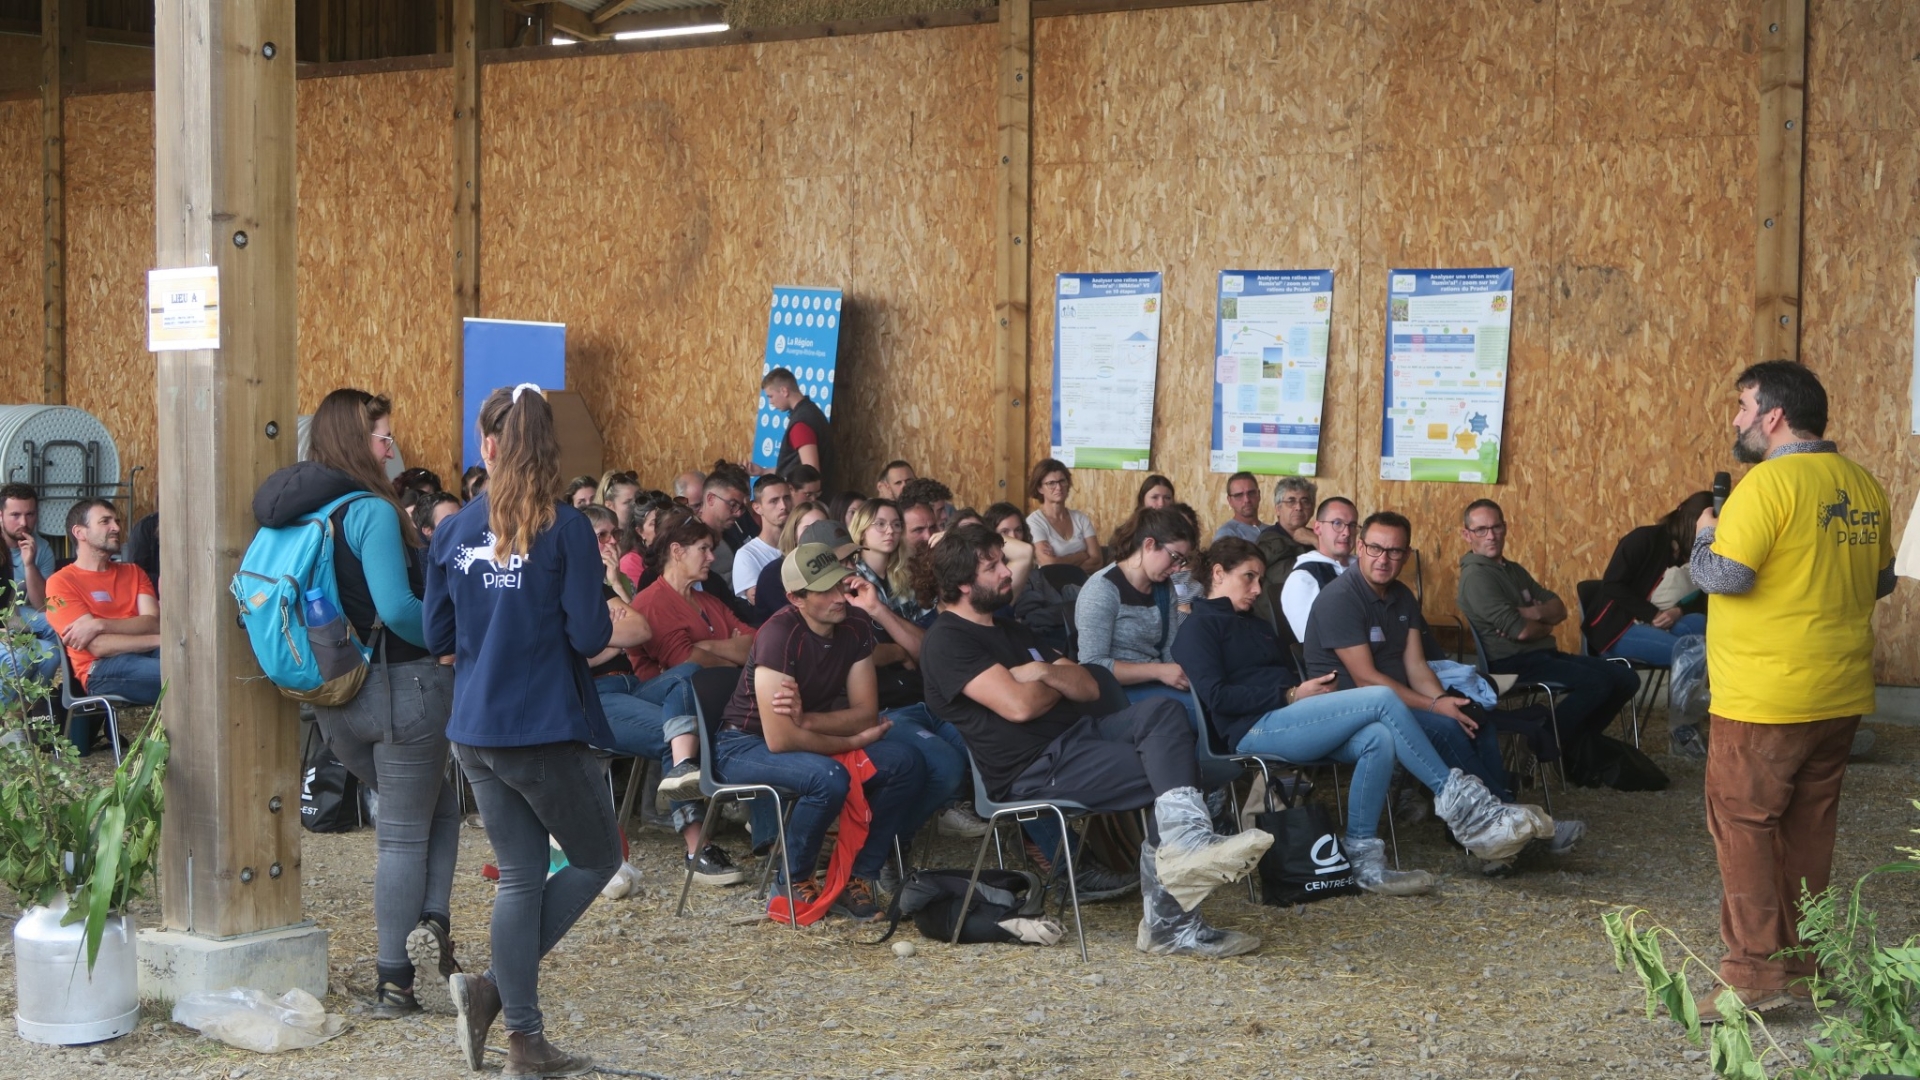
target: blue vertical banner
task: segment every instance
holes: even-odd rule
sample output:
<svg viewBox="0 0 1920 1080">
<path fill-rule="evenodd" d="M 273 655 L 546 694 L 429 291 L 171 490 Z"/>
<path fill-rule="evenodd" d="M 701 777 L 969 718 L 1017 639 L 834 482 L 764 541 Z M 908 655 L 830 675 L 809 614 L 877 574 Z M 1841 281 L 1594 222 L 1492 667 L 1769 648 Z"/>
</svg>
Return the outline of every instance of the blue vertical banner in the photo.
<svg viewBox="0 0 1920 1080">
<path fill-rule="evenodd" d="M 1052 376 L 1051 455 L 1072 468 L 1145 470 L 1149 468 L 1162 296 L 1162 275 L 1158 272 L 1125 273 L 1058 274 L 1056 285 L 1056 313 Z"/>
<path fill-rule="evenodd" d="M 773 291 L 762 372 L 763 376 L 779 366 L 792 371 L 800 388 L 832 420 L 834 388 L 843 299 L 840 289 L 816 287 L 776 286 Z M 787 414 L 772 408 L 763 392 L 759 398 L 751 460 L 766 469 L 774 469 L 789 421 Z"/>
<path fill-rule="evenodd" d="M 1330 270 L 1274 271 L 1221 271 L 1216 302 L 1216 338 L 1210 471 L 1217 473 L 1252 472 L 1274 475 L 1316 476 L 1329 348 L 1333 275 Z"/>
<path fill-rule="evenodd" d="M 1380 477 L 1386 480 L 1491 483 L 1498 482 L 1513 300 L 1514 271 L 1510 268 L 1390 270 L 1389 280 Z"/>
<path fill-rule="evenodd" d="M 476 425 L 479 412 L 487 396 L 498 387 L 534 382 L 544 390 L 565 389 L 565 324 L 555 323 L 469 318 L 463 320 L 462 381 L 463 417 L 463 468 L 482 464 Z"/>
</svg>

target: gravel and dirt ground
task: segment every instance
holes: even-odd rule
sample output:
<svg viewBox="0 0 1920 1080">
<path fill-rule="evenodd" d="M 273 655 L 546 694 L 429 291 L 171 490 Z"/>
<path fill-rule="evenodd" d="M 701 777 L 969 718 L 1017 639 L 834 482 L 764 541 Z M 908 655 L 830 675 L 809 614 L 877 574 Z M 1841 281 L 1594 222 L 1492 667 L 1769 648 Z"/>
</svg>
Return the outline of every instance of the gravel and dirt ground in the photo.
<svg viewBox="0 0 1920 1080">
<path fill-rule="evenodd" d="M 867 943 L 876 933 L 837 921 L 797 932 L 760 921 L 748 887 L 695 890 L 690 917 L 673 917 L 680 879 L 677 840 L 652 828 L 636 834 L 633 861 L 644 873 L 640 893 L 623 901 L 597 901 L 543 968 L 542 993 L 551 1038 L 626 1076 L 709 1077 L 1273 1078 L 1363 1076 L 1516 1080 L 1706 1077 L 1704 1054 L 1667 1022 L 1646 1020 L 1636 984 L 1613 970 L 1599 916 L 1618 905 L 1642 906 L 1710 959 L 1718 957 L 1718 879 L 1703 816 L 1700 766 L 1656 754 L 1675 782 L 1665 793 L 1555 792 L 1560 811 L 1589 822 L 1588 839 L 1567 859 L 1524 861 L 1515 876 L 1485 879 L 1429 823 L 1401 829 L 1403 863 L 1445 875 L 1432 897 L 1340 899 L 1290 911 L 1254 906 L 1243 890 L 1221 889 L 1205 906 L 1210 920 L 1262 936 L 1258 954 L 1218 963 L 1144 956 L 1133 948 L 1138 898 L 1086 908 L 1091 962 L 1083 964 L 1069 939 L 1050 949 L 1003 945 L 950 947 L 921 939 L 910 959 Z M 96 1047 L 48 1049 L 0 1034 L 0 1076 L 34 1077 L 373 1080 L 467 1075 L 443 1015 L 380 1023 L 357 1015 L 374 982 L 371 888 L 373 833 L 305 837 L 307 913 L 331 932 L 331 1009 L 353 1021 L 349 1032 L 317 1048 L 270 1057 L 225 1047 L 151 1015 L 130 1036 Z M 1920 727 L 1875 722 L 1876 749 L 1849 771 L 1835 879 L 1848 880 L 1892 857 L 1920 823 Z M 453 914 L 461 958 L 470 966 L 484 963 L 492 888 L 479 871 L 490 856 L 483 831 L 464 828 Z M 1920 890 L 1895 882 L 1869 890 L 1887 939 L 1920 933 Z M 970 863 L 972 845 L 943 838 L 933 860 L 942 866 Z M 1773 1024 L 1784 1043 L 1812 1032 L 1810 1009 Z M 0 959 L 0 1008 L 14 1009 L 11 946 Z M 719 839 L 737 853 L 745 838 L 734 830 Z M 1666 744 L 1658 718 L 1649 746 Z"/>
</svg>

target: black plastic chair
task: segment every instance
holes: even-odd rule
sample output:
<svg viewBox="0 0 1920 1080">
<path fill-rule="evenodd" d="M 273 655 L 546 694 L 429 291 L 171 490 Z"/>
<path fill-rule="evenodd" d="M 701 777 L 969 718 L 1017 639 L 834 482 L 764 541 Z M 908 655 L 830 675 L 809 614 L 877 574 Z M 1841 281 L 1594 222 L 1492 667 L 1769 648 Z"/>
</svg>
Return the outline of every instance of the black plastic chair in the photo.
<svg viewBox="0 0 1920 1080">
<path fill-rule="evenodd" d="M 997 828 L 1002 817 L 1010 817 L 1016 822 L 1035 820 L 1050 812 L 1057 819 L 1063 835 L 1062 845 L 1066 880 L 1083 962 L 1089 960 L 1079 902 L 1070 823 L 1085 819 L 1091 812 L 1084 804 L 1064 799 L 1027 799 L 995 800 L 988 793 L 980 771 L 969 748 L 969 766 L 974 778 L 974 811 L 988 820 L 988 832 L 983 835 L 960 911 L 967 911 L 976 888 L 990 838 L 999 851 Z M 956 944 L 965 919 L 957 920 L 951 944 Z"/>
<path fill-rule="evenodd" d="M 797 912 L 793 889 L 792 867 L 787 864 L 784 802 L 795 797 L 793 792 L 766 784 L 730 784 L 719 779 L 712 748 L 726 702 L 741 678 L 741 669 L 736 667 L 702 668 L 692 676 L 701 758 L 701 791 L 709 806 L 703 819 L 702 836 L 709 836 L 722 801 L 750 802 L 762 796 L 771 798 L 775 810 L 777 829 L 774 845 L 765 862 L 757 895 L 765 897 L 775 854 L 781 859 L 789 912 Z M 684 917 L 694 872 L 694 864 L 689 860 L 676 915 Z M 798 921 L 788 921 L 791 928 L 798 929 Z"/>
<path fill-rule="evenodd" d="M 1056 563 L 1038 567 L 1039 571 L 1056 590 L 1063 592 L 1070 586 L 1084 586 L 1088 578 L 1087 572 L 1079 566 L 1066 563 Z"/>
</svg>

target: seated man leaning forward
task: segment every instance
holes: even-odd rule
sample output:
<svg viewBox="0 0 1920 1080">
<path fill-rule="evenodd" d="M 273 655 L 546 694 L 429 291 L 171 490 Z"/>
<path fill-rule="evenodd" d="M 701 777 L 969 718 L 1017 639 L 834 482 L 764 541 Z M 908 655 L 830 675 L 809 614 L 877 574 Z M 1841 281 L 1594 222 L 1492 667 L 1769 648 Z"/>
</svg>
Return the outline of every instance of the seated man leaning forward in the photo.
<svg viewBox="0 0 1920 1080">
<path fill-rule="evenodd" d="M 75 542 L 76 560 L 53 574 L 46 584 L 47 618 L 65 644 L 76 681 L 90 694 L 113 695 L 142 705 L 157 702 L 161 689 L 158 597 L 145 572 L 135 565 L 111 560 L 121 547 L 121 526 L 112 505 L 103 499 L 77 501 L 67 515 L 68 532 Z"/>
<path fill-rule="evenodd" d="M 1144 912 L 1135 944 L 1143 952 L 1218 957 L 1238 955 L 1259 948 L 1257 937 L 1208 926 L 1197 909 L 1215 887 L 1244 877 L 1272 844 L 1272 835 L 1256 829 L 1225 837 L 1215 833 L 1202 795 L 1192 727 L 1181 704 L 1166 698 L 1149 699 L 1103 716 L 1088 714 L 1102 692 L 1092 673 L 1040 645 L 1026 628 L 992 615 L 1011 601 L 1011 577 L 997 532 L 969 523 L 947 533 L 924 563 L 941 608 L 923 643 L 923 671 L 929 708 L 962 731 L 987 792 L 999 799 L 1049 798 L 1076 801 L 1096 812 L 1125 812 L 1153 805 L 1139 866 Z"/>
<path fill-rule="evenodd" d="M 912 746 L 883 739 L 891 725 L 879 715 L 871 622 L 850 618 L 844 582 L 851 573 L 827 544 L 802 544 L 784 559 L 781 577 L 791 603 L 759 628 L 737 688 L 724 710 L 724 725 L 714 749 L 718 776 L 728 783 L 766 784 L 798 793 L 786 817 L 785 873 L 792 870 L 794 903 L 805 908 L 818 900 L 822 887 L 813 872 L 828 826 L 839 817 L 851 780 L 849 769 L 834 756 L 862 749 L 877 771 L 862 786 L 871 815 L 870 829 L 852 864 L 850 877 L 832 910 L 858 921 L 875 921 L 885 914 L 872 888 L 893 849 L 895 839 L 927 778 L 923 758 Z"/>
</svg>

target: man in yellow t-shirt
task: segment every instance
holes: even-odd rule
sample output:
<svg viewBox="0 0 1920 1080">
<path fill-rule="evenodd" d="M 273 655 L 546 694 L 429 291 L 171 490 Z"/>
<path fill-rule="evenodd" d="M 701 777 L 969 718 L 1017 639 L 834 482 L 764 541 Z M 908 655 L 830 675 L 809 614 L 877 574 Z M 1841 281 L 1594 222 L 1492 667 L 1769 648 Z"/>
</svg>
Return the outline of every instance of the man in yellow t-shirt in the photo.
<svg viewBox="0 0 1920 1080">
<path fill-rule="evenodd" d="M 1707 816 L 1723 882 L 1721 928 L 1727 951 L 1719 972 L 1753 1011 L 1766 1012 L 1809 997 L 1810 958 L 1774 959 L 1780 951 L 1797 946 L 1797 904 L 1802 886 L 1816 895 L 1829 885 L 1840 791 L 1859 716 L 1874 709 L 1872 609 L 1894 587 L 1888 499 L 1878 481 L 1825 440 L 1828 397 L 1814 374 L 1796 362 L 1772 361 L 1752 366 L 1738 377 L 1735 456 L 1754 465 L 1717 514 L 1710 508 L 1700 517 L 1689 567 L 1694 583 L 1709 595 L 1708 670 L 1713 697 L 1711 739 L 1705 782 Z M 1707 1008 L 1701 1020 L 1718 1022 L 1717 1010 Z"/>
</svg>

